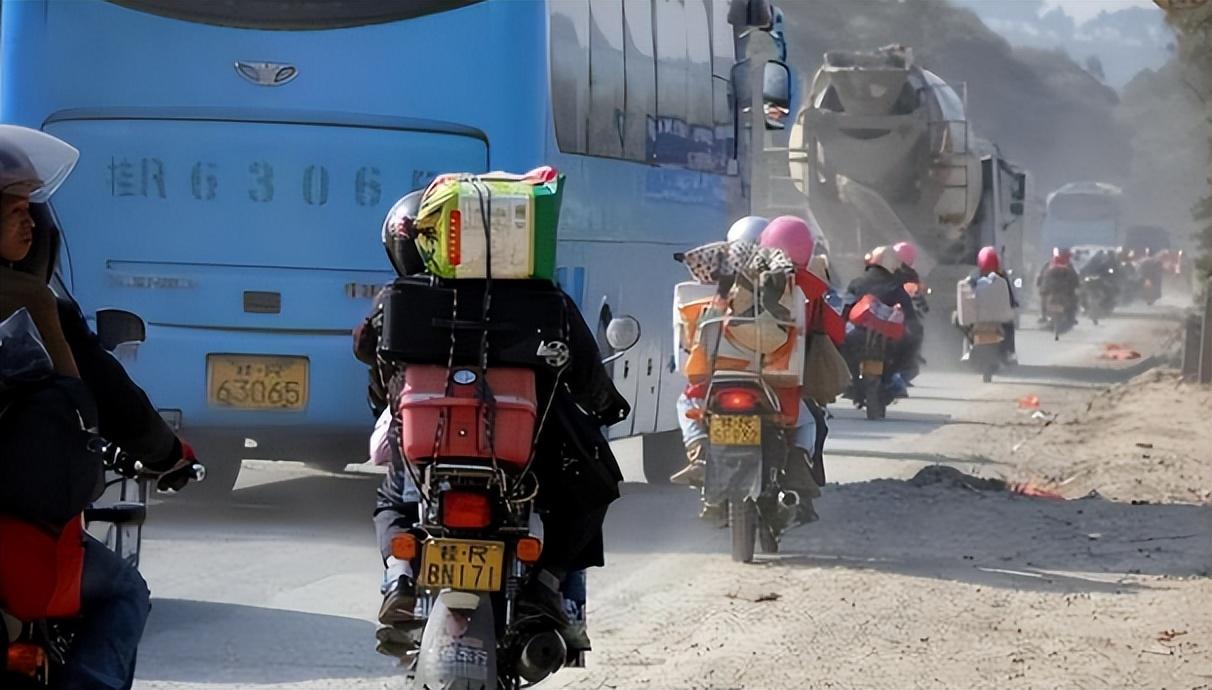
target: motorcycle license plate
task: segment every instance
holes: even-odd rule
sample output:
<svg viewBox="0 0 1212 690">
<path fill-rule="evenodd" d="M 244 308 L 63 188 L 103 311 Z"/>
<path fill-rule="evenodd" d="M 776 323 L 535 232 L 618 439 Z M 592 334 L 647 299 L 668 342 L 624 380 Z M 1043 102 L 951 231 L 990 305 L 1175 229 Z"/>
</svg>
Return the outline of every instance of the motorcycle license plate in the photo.
<svg viewBox="0 0 1212 690">
<path fill-rule="evenodd" d="M 1050 303 L 1048 307 L 1048 313 L 1054 315 L 1062 315 L 1067 311 L 1064 305 L 1060 303 Z"/>
<path fill-rule="evenodd" d="M 993 333 L 975 332 L 973 338 L 974 345 L 991 345 L 1000 343 L 1004 339 L 1000 333 Z"/>
<path fill-rule="evenodd" d="M 501 589 L 504 555 L 504 544 L 499 542 L 447 539 L 429 539 L 424 542 L 419 586 L 432 589 L 451 589 L 478 592 L 495 592 Z"/>
<path fill-rule="evenodd" d="M 710 440 L 713 445 L 724 446 L 755 446 L 761 444 L 761 416 L 713 415 L 710 421 L 709 430 Z"/>
<path fill-rule="evenodd" d="M 307 357 L 286 356 L 210 354 L 207 358 L 207 398 L 211 406 L 241 409 L 273 409 L 297 411 L 305 408 L 308 401 L 309 361 Z"/>
<path fill-rule="evenodd" d="M 860 374 L 863 376 L 882 376 L 884 372 L 884 362 L 881 360 L 865 360 L 860 362 Z"/>
</svg>

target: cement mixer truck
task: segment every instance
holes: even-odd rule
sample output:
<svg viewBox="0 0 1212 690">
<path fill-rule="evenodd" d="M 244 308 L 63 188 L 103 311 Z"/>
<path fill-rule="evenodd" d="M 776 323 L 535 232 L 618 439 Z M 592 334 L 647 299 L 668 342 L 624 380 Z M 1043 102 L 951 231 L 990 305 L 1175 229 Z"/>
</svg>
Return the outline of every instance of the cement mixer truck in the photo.
<svg viewBox="0 0 1212 690">
<path fill-rule="evenodd" d="M 870 52 L 840 51 L 827 53 L 791 126 L 788 154 L 791 182 L 808 197 L 808 203 L 828 237 L 832 265 L 849 278 L 861 268 L 863 254 L 874 246 L 910 240 L 920 247 L 917 269 L 933 289 L 931 314 L 948 320 L 953 307 L 955 282 L 973 268 L 980 246 L 997 245 L 1007 266 L 1021 271 L 1023 246 L 1028 232 L 1029 175 L 999 155 L 995 146 L 977 139 L 967 116 L 966 97 L 935 74 L 915 64 L 911 48 L 890 45 Z"/>
</svg>

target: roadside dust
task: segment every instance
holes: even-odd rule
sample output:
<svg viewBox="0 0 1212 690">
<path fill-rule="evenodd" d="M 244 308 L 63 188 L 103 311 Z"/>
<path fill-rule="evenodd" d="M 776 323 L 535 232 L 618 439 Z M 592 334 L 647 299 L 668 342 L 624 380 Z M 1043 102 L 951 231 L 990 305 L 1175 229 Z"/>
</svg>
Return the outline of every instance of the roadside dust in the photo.
<svg viewBox="0 0 1212 690">
<path fill-rule="evenodd" d="M 1121 384 L 1122 371 L 1074 367 L 1062 378 L 1025 369 L 1020 375 L 993 384 L 957 418 L 915 441 L 906 451 L 953 465 L 930 467 L 908 480 L 885 479 L 826 487 L 817 507 L 823 520 L 785 534 L 780 555 L 760 556 L 754 565 L 733 564 L 727 557 L 728 532 L 685 523 L 697 504 L 692 493 L 647 488 L 626 497 L 636 515 L 666 514 L 670 524 L 644 526 L 625 517 L 622 529 L 647 529 L 666 555 L 640 551 L 622 556 L 628 566 L 591 575 L 590 619 L 596 647 L 588 669 L 563 672 L 558 683 L 580 688 L 1002 687 L 1089 687 L 1207 688 L 1212 678 L 1212 507 L 1203 491 L 1212 487 L 1210 462 L 1212 391 L 1178 384 L 1171 370 L 1153 370 Z M 1025 496 L 1010 490 L 1026 486 L 1058 487 L 1070 500 Z M 1028 394 L 1040 397 L 1040 409 L 1018 409 L 1017 401 Z"/>
</svg>

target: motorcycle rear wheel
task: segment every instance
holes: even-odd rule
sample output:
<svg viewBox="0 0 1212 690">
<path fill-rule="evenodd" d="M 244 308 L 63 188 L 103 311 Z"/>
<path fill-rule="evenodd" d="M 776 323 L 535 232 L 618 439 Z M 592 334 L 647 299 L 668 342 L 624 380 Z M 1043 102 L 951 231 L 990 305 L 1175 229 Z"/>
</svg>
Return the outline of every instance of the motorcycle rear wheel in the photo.
<svg viewBox="0 0 1212 690">
<path fill-rule="evenodd" d="M 751 563 L 754 557 L 758 527 L 758 517 L 756 505 L 752 500 L 746 499 L 738 501 L 729 501 L 729 518 L 731 534 L 731 557 L 734 562 Z"/>
</svg>

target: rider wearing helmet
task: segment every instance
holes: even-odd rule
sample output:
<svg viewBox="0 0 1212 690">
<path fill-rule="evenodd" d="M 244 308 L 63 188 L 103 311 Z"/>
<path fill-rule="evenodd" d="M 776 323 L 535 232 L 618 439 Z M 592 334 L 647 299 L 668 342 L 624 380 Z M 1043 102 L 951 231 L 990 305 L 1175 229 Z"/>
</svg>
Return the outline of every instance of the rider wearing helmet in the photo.
<svg viewBox="0 0 1212 690">
<path fill-rule="evenodd" d="M 734 222 L 728 231 L 726 236 L 727 242 L 741 242 L 758 243 L 762 233 L 769 223 L 766 218 L 759 216 L 746 216 Z"/>
<path fill-rule="evenodd" d="M 890 346 L 891 370 L 899 374 L 906 383 L 916 376 L 919 369 L 919 356 L 924 330 L 910 296 L 895 271 L 902 265 L 902 260 L 892 247 L 880 246 L 873 249 L 865 259 L 867 264 L 863 274 L 851 282 L 847 290 L 847 304 L 853 304 L 866 295 L 872 295 L 888 306 L 900 305 L 904 315 L 906 332 L 905 337 Z M 850 342 L 855 346 L 845 348 L 845 352 L 854 353 L 862 350 L 854 339 Z M 852 356 L 849 361 L 852 372 L 857 371 L 858 363 Z M 862 334 L 855 330 L 850 338 L 859 338 Z"/>
<path fill-rule="evenodd" d="M 793 216 L 781 216 L 764 224 L 764 219 L 744 218 L 734 224 L 728 235 L 729 241 L 749 239 L 733 232 L 741 225 L 747 234 L 759 225 L 763 225 L 758 240 L 761 247 L 779 250 L 790 259 L 795 269 L 795 281 L 808 299 L 808 318 L 820 323 L 819 328 L 828 329 L 824 321 L 830 315 L 837 319 L 839 327 L 834 329 L 840 339 L 844 327 L 838 315 L 830 309 L 816 310 L 812 309 L 815 300 L 822 300 L 830 289 L 825 281 L 807 270 L 816 245 L 812 230 L 804 220 Z M 796 446 L 802 450 L 803 462 L 793 462 L 786 470 L 787 487 L 803 492 L 805 499 L 800 505 L 800 519 L 805 522 L 817 519 L 810 499 L 819 495 L 819 485 L 824 483 L 821 450 L 826 430 L 823 413 L 814 401 L 802 402 L 796 434 Z M 692 418 L 687 414 L 698 402 L 688 394 L 692 387 L 679 398 L 678 407 L 684 440 L 687 450 L 688 466 L 671 476 L 671 482 L 698 485 L 703 482 L 706 464 L 707 430 L 704 422 Z M 718 508 L 705 505 L 702 516 L 711 519 L 718 515 Z"/>
<path fill-rule="evenodd" d="M 541 616 L 555 621 L 570 650 L 588 650 L 586 633 L 566 617 L 564 596 L 583 578 L 583 569 L 603 564 L 602 526 L 608 505 L 617 497 L 622 475 L 601 429 L 627 417 L 630 406 L 615 387 L 602 361 L 592 332 L 571 299 L 562 293 L 566 323 L 570 325 L 569 346 L 571 357 L 561 385 L 551 389 L 550 420 L 539 437 L 533 470 L 539 486 L 537 500 L 544 526 L 544 547 L 530 579 L 518 593 L 518 616 Z M 377 354 L 385 292 L 381 292 L 372 312 L 355 331 L 354 354 L 371 368 L 371 406 L 380 417 L 387 413 L 387 448 L 392 466 L 377 495 L 375 522 L 385 567 L 384 600 L 380 611 L 379 652 L 399 657 L 417 645 L 413 633 L 424 625 L 415 615 L 415 585 L 409 563 L 391 558 L 391 537 L 417 523 L 420 496 L 410 480 L 399 452 L 399 430 L 392 400 L 402 388 L 402 366 L 383 362 Z M 400 199 L 389 212 L 380 231 L 389 261 L 401 276 L 423 273 L 426 269 L 415 245 L 415 220 L 424 192 L 419 190 Z M 549 460 L 558 456 L 579 465 L 580 478 L 575 486 L 568 485 L 566 465 Z"/>
<path fill-rule="evenodd" d="M 974 285 L 981 278 L 992 274 L 996 274 L 1005 280 L 1009 294 L 1009 300 L 1012 307 L 1018 310 L 1019 304 L 1013 288 L 1002 266 L 1000 257 L 995 246 L 985 246 L 979 250 L 977 258 L 977 269 L 969 275 L 968 280 Z M 1015 323 L 1011 321 L 1002 324 L 1004 335 L 1001 345 L 1002 353 L 1007 362 L 1016 362 Z M 968 355 L 966 351 L 964 357 L 966 360 Z"/>
<path fill-rule="evenodd" d="M 918 255 L 917 247 L 913 244 L 909 242 L 900 242 L 895 244 L 892 248 L 900 261 L 900 265 L 894 272 L 903 284 L 914 283 L 921 283 L 920 277 L 914 266 Z"/>
<path fill-rule="evenodd" d="M 1072 323 L 1077 323 L 1076 314 L 1078 306 L 1077 291 L 1080 285 L 1080 277 L 1072 265 L 1072 254 L 1070 248 L 1054 247 L 1052 258 L 1039 275 L 1036 282 L 1040 296 L 1041 308 L 1040 323 L 1047 322 L 1047 305 L 1050 299 L 1057 299 L 1066 305 L 1068 317 Z"/>
<path fill-rule="evenodd" d="M 20 309 L 27 309 L 43 338 L 58 374 L 83 383 L 82 393 L 97 410 L 98 433 L 144 464 L 143 473 L 166 473 L 193 463 L 193 450 L 177 438 L 154 406 L 88 326 L 81 308 L 67 294 L 55 295 L 48 285 L 54 274 L 60 238 L 46 203 L 72 170 L 80 153 L 64 142 L 40 131 L 9 125 L 0 125 L 0 322 Z M 62 687 L 101 690 L 130 688 L 133 682 L 136 652 L 150 608 L 148 584 L 134 567 L 99 541 L 89 536 L 83 546 L 83 568 L 80 583 L 80 621 L 61 676 Z M 11 472 L 48 472 L 49 462 L 22 464 L 23 451 L 33 445 L 49 443 L 50 439 L 29 437 L 15 421 L 0 429 L 0 451 Z M 11 403 L 8 419 L 21 419 L 24 402 L 34 398 L 36 393 Z M 45 504 L 59 504 L 67 487 L 57 487 L 57 496 L 46 496 Z M 30 485 L 44 487 L 47 482 L 34 479 Z M 33 385 L 56 386 L 54 379 Z M 47 460 L 42 449 L 37 460 Z"/>
</svg>

